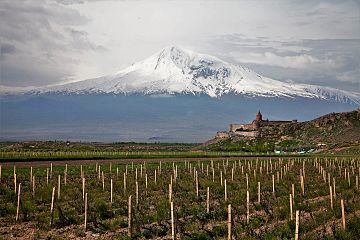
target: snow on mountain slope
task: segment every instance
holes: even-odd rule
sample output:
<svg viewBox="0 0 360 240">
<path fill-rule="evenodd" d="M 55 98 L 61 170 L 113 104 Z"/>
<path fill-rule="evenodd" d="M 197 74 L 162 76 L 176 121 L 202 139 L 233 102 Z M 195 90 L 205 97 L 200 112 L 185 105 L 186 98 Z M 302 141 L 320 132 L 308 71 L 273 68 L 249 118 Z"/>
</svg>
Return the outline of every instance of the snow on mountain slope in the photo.
<svg viewBox="0 0 360 240">
<path fill-rule="evenodd" d="M 232 93 L 256 97 L 256 96 L 267 97 L 287 97 L 294 98 L 299 97 L 312 98 L 316 98 L 360 105 L 360 94 L 327 87 L 323 87 L 312 85 L 287 83 L 265 77 L 245 67 L 228 63 L 222 60 L 212 56 L 197 53 L 177 47 L 168 47 L 150 57 L 114 74 L 108 76 L 50 87 L 36 89 L 31 93 L 51 93 L 74 94 L 99 93 L 130 94 L 143 94 L 147 95 L 160 94 L 206 94 L 212 97 L 220 97 L 223 95 Z"/>
</svg>

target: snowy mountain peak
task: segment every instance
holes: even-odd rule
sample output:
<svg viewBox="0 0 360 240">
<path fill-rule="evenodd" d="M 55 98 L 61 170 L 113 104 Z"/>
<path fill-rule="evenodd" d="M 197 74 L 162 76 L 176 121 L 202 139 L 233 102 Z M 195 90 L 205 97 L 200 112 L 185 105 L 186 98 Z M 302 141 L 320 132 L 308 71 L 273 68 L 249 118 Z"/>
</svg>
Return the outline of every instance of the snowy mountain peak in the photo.
<svg viewBox="0 0 360 240">
<path fill-rule="evenodd" d="M 220 97 L 226 94 L 244 95 L 252 97 L 280 97 L 295 98 L 299 97 L 312 98 L 317 98 L 360 105 L 360 94 L 351 92 L 344 91 L 332 88 L 301 84 L 291 84 L 272 79 L 262 76 L 251 70 L 245 67 L 226 62 L 216 57 L 204 54 L 197 53 L 183 48 L 174 46 L 170 46 L 163 49 L 146 59 L 142 61 L 135 63 L 129 67 L 120 71 L 115 74 L 94 79 L 87 80 L 51 87 L 38 89 L 33 93 L 45 93 L 52 92 L 70 94 L 104 93 L 123 94 L 143 94 L 147 95 L 166 94 L 206 94 L 212 97 Z"/>
</svg>

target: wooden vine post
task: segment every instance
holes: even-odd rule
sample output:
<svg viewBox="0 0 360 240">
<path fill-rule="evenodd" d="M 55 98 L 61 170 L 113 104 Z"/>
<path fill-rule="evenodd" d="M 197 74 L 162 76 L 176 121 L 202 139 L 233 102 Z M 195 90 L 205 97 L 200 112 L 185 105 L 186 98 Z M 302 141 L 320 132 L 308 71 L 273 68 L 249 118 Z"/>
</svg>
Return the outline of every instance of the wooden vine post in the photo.
<svg viewBox="0 0 360 240">
<path fill-rule="evenodd" d="M 231 204 L 229 204 L 228 207 L 228 240 L 231 240 L 232 239 L 231 226 Z"/>
<path fill-rule="evenodd" d="M 47 168 L 46 181 L 47 186 L 49 182 L 49 168 Z"/>
<path fill-rule="evenodd" d="M 61 177 L 62 176 L 58 175 L 58 199 L 60 199 L 60 194 L 61 190 L 60 192 L 61 186 Z"/>
<path fill-rule="evenodd" d="M 15 195 L 17 192 L 17 175 L 18 174 L 14 173 L 14 187 Z"/>
<path fill-rule="evenodd" d="M 209 213 L 209 204 L 210 198 L 209 187 L 207 187 L 207 192 L 206 207 L 207 213 Z"/>
<path fill-rule="evenodd" d="M 82 178 L 82 195 L 84 201 L 85 199 L 85 180 L 86 182 L 85 178 Z"/>
<path fill-rule="evenodd" d="M 136 205 L 138 205 L 139 199 L 139 190 L 138 183 L 136 180 Z"/>
<path fill-rule="evenodd" d="M 262 203 L 261 202 L 261 186 L 259 181 L 258 183 L 258 204 Z"/>
<path fill-rule="evenodd" d="M 53 224 L 54 208 L 55 192 L 55 187 L 53 187 L 52 192 L 52 199 L 51 203 L 50 216 L 51 220 L 50 218 L 50 225 L 52 226 Z"/>
<path fill-rule="evenodd" d="M 227 183 L 225 178 L 224 183 L 224 198 L 226 202 L 227 200 Z"/>
<path fill-rule="evenodd" d="M 336 198 L 336 181 L 334 176 L 333 178 L 333 194 L 335 200 Z"/>
<path fill-rule="evenodd" d="M 104 192 L 105 189 L 105 185 L 104 176 L 104 172 L 103 171 L 101 172 L 102 176 L 101 174 L 102 178 L 102 188 Z"/>
<path fill-rule="evenodd" d="M 17 207 L 16 216 L 16 220 L 17 222 L 19 218 L 20 204 L 21 188 L 21 183 L 19 183 L 18 188 L 18 192 L 17 190 L 18 195 L 17 202 Z"/>
<path fill-rule="evenodd" d="M 246 197 L 247 205 L 246 203 L 247 208 L 247 212 L 246 219 L 248 225 L 249 223 L 249 215 L 250 213 L 249 206 L 250 208 L 249 203 L 250 199 L 249 198 L 249 191 L 247 191 L 247 196 Z"/>
<path fill-rule="evenodd" d="M 172 240 L 175 240 L 176 239 L 175 234 L 175 230 L 174 215 L 174 209 L 173 202 L 171 202 L 171 227 L 172 231 L 171 229 Z"/>
<path fill-rule="evenodd" d="M 169 201 L 171 204 L 172 200 L 172 185 L 170 182 L 169 187 Z"/>
<path fill-rule="evenodd" d="M 155 168 L 154 173 L 154 182 L 156 186 L 157 183 L 157 171 Z"/>
<path fill-rule="evenodd" d="M 127 179 L 126 180 L 127 177 L 125 172 L 123 175 L 123 183 L 124 195 L 126 193 L 126 189 L 127 185 L 126 181 Z"/>
<path fill-rule="evenodd" d="M 50 167 L 50 179 L 52 179 L 53 168 L 53 164 L 51 162 Z"/>
<path fill-rule="evenodd" d="M 85 193 L 84 204 L 84 228 L 86 232 L 87 226 L 87 217 L 88 201 L 88 193 Z"/>
<path fill-rule="evenodd" d="M 295 240 L 298 240 L 299 238 L 299 210 L 296 210 L 296 216 L 295 231 Z"/>
<path fill-rule="evenodd" d="M 111 179 L 110 182 L 110 202 L 112 205 L 113 201 L 113 179 Z"/>
<path fill-rule="evenodd" d="M 274 196 L 275 194 L 275 178 L 273 174 L 272 176 L 272 190 Z"/>
<path fill-rule="evenodd" d="M 332 187 L 333 186 L 329 185 L 329 188 L 330 192 L 329 190 L 330 204 L 332 211 L 333 209 L 333 198 Z"/>
<path fill-rule="evenodd" d="M 33 176 L 32 183 L 32 196 L 34 199 L 35 195 L 35 176 Z"/>
<path fill-rule="evenodd" d="M 290 195 L 290 202 L 289 200 L 290 208 L 290 220 L 293 220 L 293 205 L 292 194 L 288 194 Z"/>
<path fill-rule="evenodd" d="M 345 231 L 346 228 L 345 213 L 344 208 L 344 202 L 342 198 L 341 200 L 341 205 L 342 219 L 342 226 Z"/>
<path fill-rule="evenodd" d="M 128 236 L 131 237 L 132 235 L 132 198 L 131 194 L 128 198 Z"/>
<path fill-rule="evenodd" d="M 305 193 L 304 182 L 304 177 L 302 174 L 300 177 L 301 185 L 302 195 L 306 194 Z"/>
<path fill-rule="evenodd" d="M 198 177 L 198 173 L 196 170 L 195 175 L 196 189 L 196 196 L 199 197 L 199 184 Z"/>
</svg>

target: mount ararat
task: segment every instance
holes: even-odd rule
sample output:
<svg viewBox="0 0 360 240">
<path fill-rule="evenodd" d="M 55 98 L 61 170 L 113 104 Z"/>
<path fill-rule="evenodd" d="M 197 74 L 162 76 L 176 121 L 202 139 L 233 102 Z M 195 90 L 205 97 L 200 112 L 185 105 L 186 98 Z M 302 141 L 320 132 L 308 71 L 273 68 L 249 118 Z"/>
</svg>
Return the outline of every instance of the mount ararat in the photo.
<svg viewBox="0 0 360 240">
<path fill-rule="evenodd" d="M 216 57 L 197 53 L 177 47 L 167 47 L 150 57 L 112 75 L 65 84 L 38 88 L 15 93 L 8 88 L 3 88 L 1 96 L 2 107 L 1 126 L 1 135 L 3 140 L 46 139 L 62 139 L 96 141 L 144 141 L 199 142 L 211 138 L 217 130 L 225 129 L 229 122 L 246 122 L 252 120 L 255 112 L 260 109 L 268 119 L 289 119 L 308 120 L 329 112 L 353 110 L 360 105 L 360 94 L 322 86 L 288 83 L 264 77 L 246 67 L 226 62 Z"/>
</svg>

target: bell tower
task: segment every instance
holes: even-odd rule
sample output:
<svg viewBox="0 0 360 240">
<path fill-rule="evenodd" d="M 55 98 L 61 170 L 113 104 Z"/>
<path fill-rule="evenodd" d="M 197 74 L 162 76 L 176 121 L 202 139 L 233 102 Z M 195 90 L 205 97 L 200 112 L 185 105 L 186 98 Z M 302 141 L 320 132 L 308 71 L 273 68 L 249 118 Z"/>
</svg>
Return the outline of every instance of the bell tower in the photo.
<svg viewBox="0 0 360 240">
<path fill-rule="evenodd" d="M 255 119 L 257 122 L 262 121 L 262 115 L 260 111 L 261 110 L 259 110 L 256 115 L 256 119 Z"/>
</svg>

